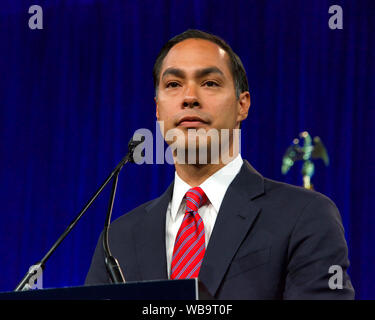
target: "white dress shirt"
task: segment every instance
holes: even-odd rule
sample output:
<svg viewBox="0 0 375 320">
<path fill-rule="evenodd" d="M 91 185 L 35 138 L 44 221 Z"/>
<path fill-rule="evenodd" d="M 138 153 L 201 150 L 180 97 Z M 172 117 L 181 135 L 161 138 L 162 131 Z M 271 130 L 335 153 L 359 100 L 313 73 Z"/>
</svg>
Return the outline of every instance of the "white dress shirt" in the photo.
<svg viewBox="0 0 375 320">
<path fill-rule="evenodd" d="M 204 224 L 205 234 L 205 241 L 206 249 L 224 196 L 229 186 L 240 170 L 243 163 L 242 157 L 239 153 L 236 158 L 205 180 L 200 186 L 207 196 L 208 200 L 206 204 L 201 207 L 198 212 L 202 219 Z M 166 253 L 167 259 L 168 277 L 170 277 L 170 270 L 175 240 L 177 234 L 182 222 L 185 212 L 186 201 L 184 197 L 186 193 L 191 187 L 178 176 L 177 172 L 175 172 L 173 195 L 168 207 L 166 215 Z"/>
</svg>

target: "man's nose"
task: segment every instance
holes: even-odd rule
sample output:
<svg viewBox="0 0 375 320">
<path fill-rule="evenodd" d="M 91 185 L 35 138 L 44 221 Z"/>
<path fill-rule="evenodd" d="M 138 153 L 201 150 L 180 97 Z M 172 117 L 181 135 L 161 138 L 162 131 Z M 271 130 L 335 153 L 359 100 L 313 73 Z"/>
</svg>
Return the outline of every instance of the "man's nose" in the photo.
<svg viewBox="0 0 375 320">
<path fill-rule="evenodd" d="M 193 85 L 190 85 L 186 90 L 185 95 L 183 101 L 183 107 L 189 107 L 191 108 L 200 106 L 199 100 L 197 96 L 196 91 Z"/>
<path fill-rule="evenodd" d="M 183 107 L 187 107 L 191 108 L 195 107 L 199 107 L 200 105 L 198 101 L 199 100 L 193 99 L 184 99 L 183 106 Z"/>
</svg>

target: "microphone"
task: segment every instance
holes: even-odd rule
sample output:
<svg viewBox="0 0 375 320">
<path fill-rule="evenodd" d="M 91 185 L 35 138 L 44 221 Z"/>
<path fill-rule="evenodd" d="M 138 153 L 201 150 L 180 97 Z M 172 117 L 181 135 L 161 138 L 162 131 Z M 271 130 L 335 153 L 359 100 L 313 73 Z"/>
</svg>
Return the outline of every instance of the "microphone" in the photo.
<svg viewBox="0 0 375 320">
<path fill-rule="evenodd" d="M 49 258 L 78 222 L 87 210 L 97 198 L 108 183 L 114 178 L 110 200 L 103 234 L 103 243 L 106 257 L 105 260 L 108 272 L 112 281 L 116 283 L 125 282 L 123 275 L 116 259 L 111 254 L 108 243 L 108 234 L 111 215 L 113 207 L 114 198 L 117 185 L 118 175 L 124 165 L 129 162 L 134 162 L 134 152 L 137 146 L 144 142 L 145 137 L 141 135 L 134 135 L 128 144 L 128 152 L 103 183 L 79 213 L 69 225 L 63 233 L 57 240 L 51 248 L 41 260 L 29 268 L 29 270 L 17 286 L 14 291 L 21 291 L 30 289 L 31 287 L 29 283 L 31 278 L 35 278 L 35 276 L 40 269 L 44 270 L 45 264 Z"/>
<path fill-rule="evenodd" d="M 104 226 L 103 235 L 103 246 L 105 257 L 105 263 L 108 275 L 110 276 L 112 283 L 125 283 L 125 279 L 122 272 L 118 262 L 116 258 L 112 255 L 109 246 L 109 242 L 108 237 L 109 229 L 113 207 L 114 200 L 117 187 L 118 176 L 123 165 L 128 162 L 135 162 L 134 155 L 135 148 L 140 144 L 144 142 L 145 138 L 143 135 L 137 136 L 137 141 L 135 134 L 132 139 L 129 141 L 128 146 L 129 151 L 127 155 L 127 159 L 125 160 L 124 164 L 119 164 L 114 171 L 114 175 L 112 184 L 112 188 L 109 202 L 107 214 Z"/>
</svg>

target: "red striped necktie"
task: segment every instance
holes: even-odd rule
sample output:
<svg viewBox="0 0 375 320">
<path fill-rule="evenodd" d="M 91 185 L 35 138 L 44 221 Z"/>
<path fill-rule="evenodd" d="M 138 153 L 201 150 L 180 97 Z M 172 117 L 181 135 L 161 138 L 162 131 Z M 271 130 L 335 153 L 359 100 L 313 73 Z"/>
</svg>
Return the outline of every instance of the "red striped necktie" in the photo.
<svg viewBox="0 0 375 320">
<path fill-rule="evenodd" d="M 189 189 L 185 196 L 186 200 L 186 206 L 185 215 L 182 223 L 176 237 L 172 259 L 171 268 L 171 279 L 197 278 L 199 273 L 200 268 L 205 252 L 205 237 L 204 224 L 202 219 L 198 213 L 198 209 L 207 202 L 207 197 L 204 192 L 200 187 L 194 187 L 196 188 Z"/>
</svg>

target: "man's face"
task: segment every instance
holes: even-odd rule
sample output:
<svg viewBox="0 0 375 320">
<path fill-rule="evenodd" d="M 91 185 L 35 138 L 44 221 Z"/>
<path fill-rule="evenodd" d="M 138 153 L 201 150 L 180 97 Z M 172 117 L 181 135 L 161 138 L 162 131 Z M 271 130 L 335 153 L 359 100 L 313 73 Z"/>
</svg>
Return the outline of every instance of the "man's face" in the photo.
<svg viewBox="0 0 375 320">
<path fill-rule="evenodd" d="M 187 136 L 187 130 L 203 128 L 207 131 L 212 128 L 217 129 L 231 129 L 238 128 L 241 121 L 247 117 L 250 101 L 250 97 L 248 92 L 241 94 L 239 99 L 236 98 L 234 82 L 229 66 L 229 58 L 226 52 L 217 45 L 209 41 L 200 39 L 187 39 L 172 47 L 163 62 L 160 73 L 158 94 L 155 99 L 157 121 L 164 121 L 164 133 L 171 129 L 181 129 Z"/>
</svg>

